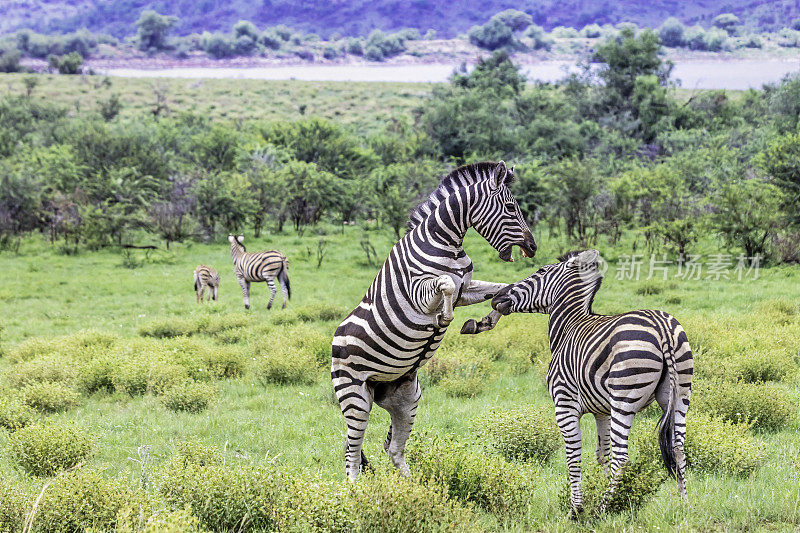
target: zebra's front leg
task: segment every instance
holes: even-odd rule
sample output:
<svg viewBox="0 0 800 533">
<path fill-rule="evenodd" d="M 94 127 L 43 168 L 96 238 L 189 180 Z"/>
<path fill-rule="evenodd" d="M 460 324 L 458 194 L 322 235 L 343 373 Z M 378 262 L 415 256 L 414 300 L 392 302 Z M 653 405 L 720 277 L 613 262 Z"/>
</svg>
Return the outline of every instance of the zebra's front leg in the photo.
<svg viewBox="0 0 800 533">
<path fill-rule="evenodd" d="M 391 419 L 391 425 L 384 444 L 384 448 L 387 452 L 393 464 L 403 476 L 409 476 L 410 472 L 404 457 L 405 446 L 412 429 L 418 405 L 421 398 L 421 391 L 416 373 L 395 382 L 384 384 L 375 389 L 375 402 L 390 413 Z"/>
<path fill-rule="evenodd" d="M 345 453 L 345 459 L 346 473 L 350 481 L 354 482 L 362 469 L 369 465 L 362 451 L 364 436 L 366 430 L 373 401 L 372 393 L 366 383 L 362 380 L 350 369 L 344 366 L 338 367 L 334 366 L 332 373 L 333 386 L 347 427 Z"/>
<path fill-rule="evenodd" d="M 276 290 L 274 279 L 267 279 L 267 284 L 269 288 L 271 296 L 270 297 L 267 307 L 268 310 L 270 310 L 272 306 L 277 291 Z"/>
<path fill-rule="evenodd" d="M 560 408 L 556 406 L 556 420 L 565 443 L 570 489 L 570 499 L 571 507 L 569 515 L 570 519 L 576 519 L 583 509 L 583 504 L 581 484 L 581 464 L 582 442 L 579 412 L 572 406 Z"/>
<path fill-rule="evenodd" d="M 479 321 L 472 319 L 467 320 L 463 325 L 460 334 L 476 334 L 493 329 L 497 324 L 502 316 L 500 312 L 496 310 L 492 310 L 489 314 L 484 317 Z"/>
<path fill-rule="evenodd" d="M 609 478 L 609 484 L 602 498 L 601 503 L 598 509 L 598 513 L 601 514 L 605 512 L 615 493 L 629 460 L 628 451 L 628 438 L 633 418 L 633 414 L 623 414 L 612 407 L 612 412 L 610 422 L 611 445 L 612 451 L 612 458 L 607 471 Z M 622 405 L 621 408 L 625 409 L 628 405 Z"/>
<path fill-rule="evenodd" d="M 239 277 L 238 280 L 241 287 L 244 301 L 244 305 L 245 309 L 250 309 L 250 282 L 245 280 L 243 277 Z"/>
<path fill-rule="evenodd" d="M 437 291 L 441 293 L 442 297 L 442 312 L 436 315 L 437 323 L 440 328 L 445 328 L 454 320 L 454 302 L 455 284 L 450 276 L 446 275 L 441 275 L 435 281 L 435 286 Z"/>
</svg>

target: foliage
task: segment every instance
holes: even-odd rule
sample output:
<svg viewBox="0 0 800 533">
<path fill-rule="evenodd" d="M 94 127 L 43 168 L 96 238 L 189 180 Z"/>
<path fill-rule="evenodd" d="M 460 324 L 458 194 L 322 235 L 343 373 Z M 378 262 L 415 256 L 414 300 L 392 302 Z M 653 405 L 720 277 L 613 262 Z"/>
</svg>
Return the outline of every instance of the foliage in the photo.
<svg viewBox="0 0 800 533">
<path fill-rule="evenodd" d="M 61 383 L 44 381 L 42 382 L 28 384 L 21 389 L 21 396 L 26 404 L 36 410 L 45 413 L 51 413 L 64 411 L 72 408 L 78 405 L 79 401 L 79 395 L 70 387 Z"/>
<path fill-rule="evenodd" d="M 50 68 L 56 70 L 61 74 L 71 75 L 80 74 L 83 62 L 83 58 L 78 52 L 72 52 L 63 56 L 50 55 L 47 57 Z"/>
<path fill-rule="evenodd" d="M 796 404 L 784 390 L 772 383 L 754 383 L 717 381 L 694 383 L 692 402 L 692 408 L 709 414 L 725 421 L 746 424 L 754 428 L 774 431 L 786 426 L 798 417 Z"/>
<path fill-rule="evenodd" d="M 545 462 L 562 443 L 561 435 L 555 421 L 551 408 L 541 408 L 520 407 L 508 409 L 492 409 L 477 418 L 473 423 L 479 434 L 483 435 L 491 444 L 498 451 L 508 460 L 515 460 Z"/>
<path fill-rule="evenodd" d="M 187 380 L 178 383 L 164 390 L 161 396 L 161 400 L 167 409 L 174 411 L 184 411 L 192 413 L 200 412 L 206 409 L 209 405 L 217 396 L 217 390 L 213 385 L 201 382 L 191 380 Z"/>
<path fill-rule="evenodd" d="M 69 469 L 87 460 L 93 454 L 95 446 L 95 438 L 81 429 L 70 425 L 47 423 L 35 423 L 19 429 L 10 435 L 8 440 L 9 452 L 17 464 L 30 474 L 37 476 L 52 476 L 63 470 Z"/>
<path fill-rule="evenodd" d="M 34 419 L 36 415 L 35 411 L 18 399 L 13 397 L 5 396 L 0 396 L 0 427 L 4 428 L 10 431 L 14 431 L 24 427 L 31 423 Z"/>
<path fill-rule="evenodd" d="M 687 422 L 687 437 L 685 449 L 689 469 L 712 474 L 721 473 L 746 477 L 760 467 L 764 460 L 763 444 L 752 436 L 747 425 L 730 422 L 702 414 L 690 413 Z"/>
<path fill-rule="evenodd" d="M 136 24 L 138 29 L 138 45 L 141 50 L 149 52 L 158 52 L 166 49 L 168 45 L 167 41 L 169 30 L 174 26 L 178 19 L 176 17 L 161 15 L 152 10 L 143 10 Z"/>
<path fill-rule="evenodd" d="M 4 477 L 0 477 L 0 531 L 14 533 L 20 530 L 20 525 L 25 521 L 25 504 L 26 496 L 19 486 Z"/>
<path fill-rule="evenodd" d="M 495 50 L 501 48 L 512 50 L 522 46 L 515 33 L 522 31 L 532 23 L 532 17 L 526 13 L 512 9 L 508 9 L 492 16 L 487 23 L 481 26 L 475 26 L 469 30 L 469 41 L 477 46 L 489 50 Z"/>
<path fill-rule="evenodd" d="M 271 340 L 265 343 L 254 346 L 253 353 L 253 371 L 257 380 L 264 386 L 271 384 L 309 384 L 314 382 L 320 374 L 316 358 L 312 352 L 289 346 L 281 345 Z"/>
</svg>

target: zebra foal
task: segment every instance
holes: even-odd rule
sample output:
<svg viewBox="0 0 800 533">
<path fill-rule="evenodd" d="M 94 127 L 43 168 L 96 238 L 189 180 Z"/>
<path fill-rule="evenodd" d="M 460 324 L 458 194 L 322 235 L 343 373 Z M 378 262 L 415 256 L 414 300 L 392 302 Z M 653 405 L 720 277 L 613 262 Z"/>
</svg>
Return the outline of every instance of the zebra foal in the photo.
<svg viewBox="0 0 800 533">
<path fill-rule="evenodd" d="M 548 334 L 552 357 L 547 376 L 548 390 L 555 404 L 556 419 L 565 442 L 571 490 L 571 516 L 582 511 L 580 417 L 589 412 L 595 416 L 598 438 L 596 453 L 598 462 L 611 477 L 600 507 L 601 513 L 615 491 L 628 460 L 628 437 L 634 415 L 656 399 L 663 412 L 659 425 L 659 442 L 663 461 L 670 474 L 675 476 L 681 500 L 686 501 L 684 443 L 686 431 L 686 414 L 690 403 L 693 356 L 684 330 L 675 318 L 663 311 L 641 310 L 610 316 L 592 313 L 592 303 L 602 281 L 599 265 L 599 253 L 595 250 L 567 253 L 559 263 L 544 266 L 531 276 L 499 291 L 492 301 L 493 311 L 479 322 L 470 319 L 463 326 L 462 333 L 479 333 L 493 328 L 501 316 L 517 312 L 533 312 L 549 314 Z"/>
<path fill-rule="evenodd" d="M 203 303 L 204 293 L 207 288 L 209 289 L 209 298 L 216 301 L 218 296 L 218 289 L 220 282 L 220 278 L 218 272 L 212 268 L 201 264 L 195 269 L 193 274 L 194 282 L 194 288 L 196 292 L 197 303 Z"/>
<path fill-rule="evenodd" d="M 458 168 L 443 178 L 437 189 L 412 213 L 408 233 L 397 242 L 360 303 L 337 328 L 332 343 L 332 381 L 347 426 L 346 445 L 346 474 L 353 481 L 366 463 L 361 447 L 373 402 L 390 412 L 391 424 L 384 446 L 394 466 L 404 474 L 409 473 L 404 456 L 405 445 L 411 431 L 421 393 L 416 371 L 434 354 L 454 316 L 454 307 L 486 301 L 506 285 L 472 280 L 472 262 L 461 246 L 467 230 L 472 227 L 497 250 L 502 261 L 512 261 L 512 246 L 520 246 L 525 256 L 533 257 L 536 247 L 533 237 L 508 186 L 513 178 L 513 171 L 503 163 L 484 162 Z"/>
<path fill-rule="evenodd" d="M 236 236 L 232 234 L 228 237 L 231 247 L 231 254 L 234 265 L 234 273 L 242 289 L 245 309 L 250 309 L 250 282 L 267 282 L 271 295 L 266 309 L 271 309 L 276 293 L 275 280 L 277 279 L 281 287 L 283 301 L 282 308 L 286 308 L 286 304 L 291 295 L 291 291 L 288 273 L 288 260 L 284 254 L 275 250 L 252 253 L 248 253 L 243 243 L 243 235 Z"/>
</svg>

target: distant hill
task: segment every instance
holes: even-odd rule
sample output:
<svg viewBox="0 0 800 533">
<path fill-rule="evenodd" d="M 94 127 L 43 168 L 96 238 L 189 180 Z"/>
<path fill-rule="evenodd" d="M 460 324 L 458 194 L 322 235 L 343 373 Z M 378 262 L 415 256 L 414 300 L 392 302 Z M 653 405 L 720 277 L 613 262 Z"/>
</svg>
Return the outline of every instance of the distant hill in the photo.
<svg viewBox="0 0 800 533">
<path fill-rule="evenodd" d="M 679 0 L 616 0 L 600 1 L 578 0 L 488 0 L 480 1 L 452 0 L 444 2 L 437 0 L 1 0 L 0 5 L 0 32 L 6 33 L 27 27 L 42 32 L 61 33 L 85 27 L 94 32 L 103 32 L 122 38 L 136 33 L 135 21 L 143 10 L 151 9 L 180 18 L 174 32 L 181 35 L 205 31 L 227 31 L 240 19 L 250 20 L 260 27 L 281 24 L 327 37 L 334 33 L 342 35 L 365 35 L 375 28 L 393 30 L 408 27 L 426 31 L 433 28 L 439 37 L 453 37 L 486 20 L 496 12 L 511 8 L 527 12 L 533 16 L 534 22 L 548 29 L 558 26 L 582 27 L 588 24 L 633 22 L 641 26 L 657 26 L 670 15 L 686 23 L 708 26 L 715 15 L 727 12 L 735 13 L 747 26 L 764 30 L 773 30 L 788 26 L 794 18 L 800 17 L 800 2 L 793 0 L 702 0 L 691 2 Z"/>
</svg>

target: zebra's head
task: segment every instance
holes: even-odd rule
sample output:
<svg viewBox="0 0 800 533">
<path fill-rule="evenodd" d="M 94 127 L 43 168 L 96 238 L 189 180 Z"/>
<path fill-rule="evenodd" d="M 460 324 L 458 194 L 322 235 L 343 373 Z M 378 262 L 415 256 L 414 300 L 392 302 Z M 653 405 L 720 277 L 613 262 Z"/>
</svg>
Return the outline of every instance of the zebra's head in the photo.
<svg viewBox="0 0 800 533">
<path fill-rule="evenodd" d="M 513 262 L 512 249 L 515 245 L 520 247 L 524 257 L 534 258 L 537 248 L 534 238 L 509 187 L 514 180 L 514 167 L 508 168 L 504 162 L 500 161 L 496 166 L 492 176 L 487 180 L 488 194 L 480 195 L 471 207 L 471 222 L 476 231 L 489 242 L 492 247 L 499 252 L 499 257 L 504 261 Z"/>
<path fill-rule="evenodd" d="M 574 305 L 588 312 L 591 310 L 592 301 L 602 279 L 600 268 L 600 253 L 596 250 L 587 250 L 580 252 L 571 252 L 559 258 L 561 262 L 543 266 L 536 273 L 521 281 L 509 285 L 498 293 L 492 300 L 492 307 L 504 315 L 517 312 L 542 313 L 550 313 L 554 306 L 558 304 Z"/>
<path fill-rule="evenodd" d="M 237 236 L 233 234 L 229 234 L 228 240 L 232 245 L 232 247 L 239 247 L 243 251 L 247 251 L 243 243 L 244 236 L 241 234 Z"/>
</svg>

